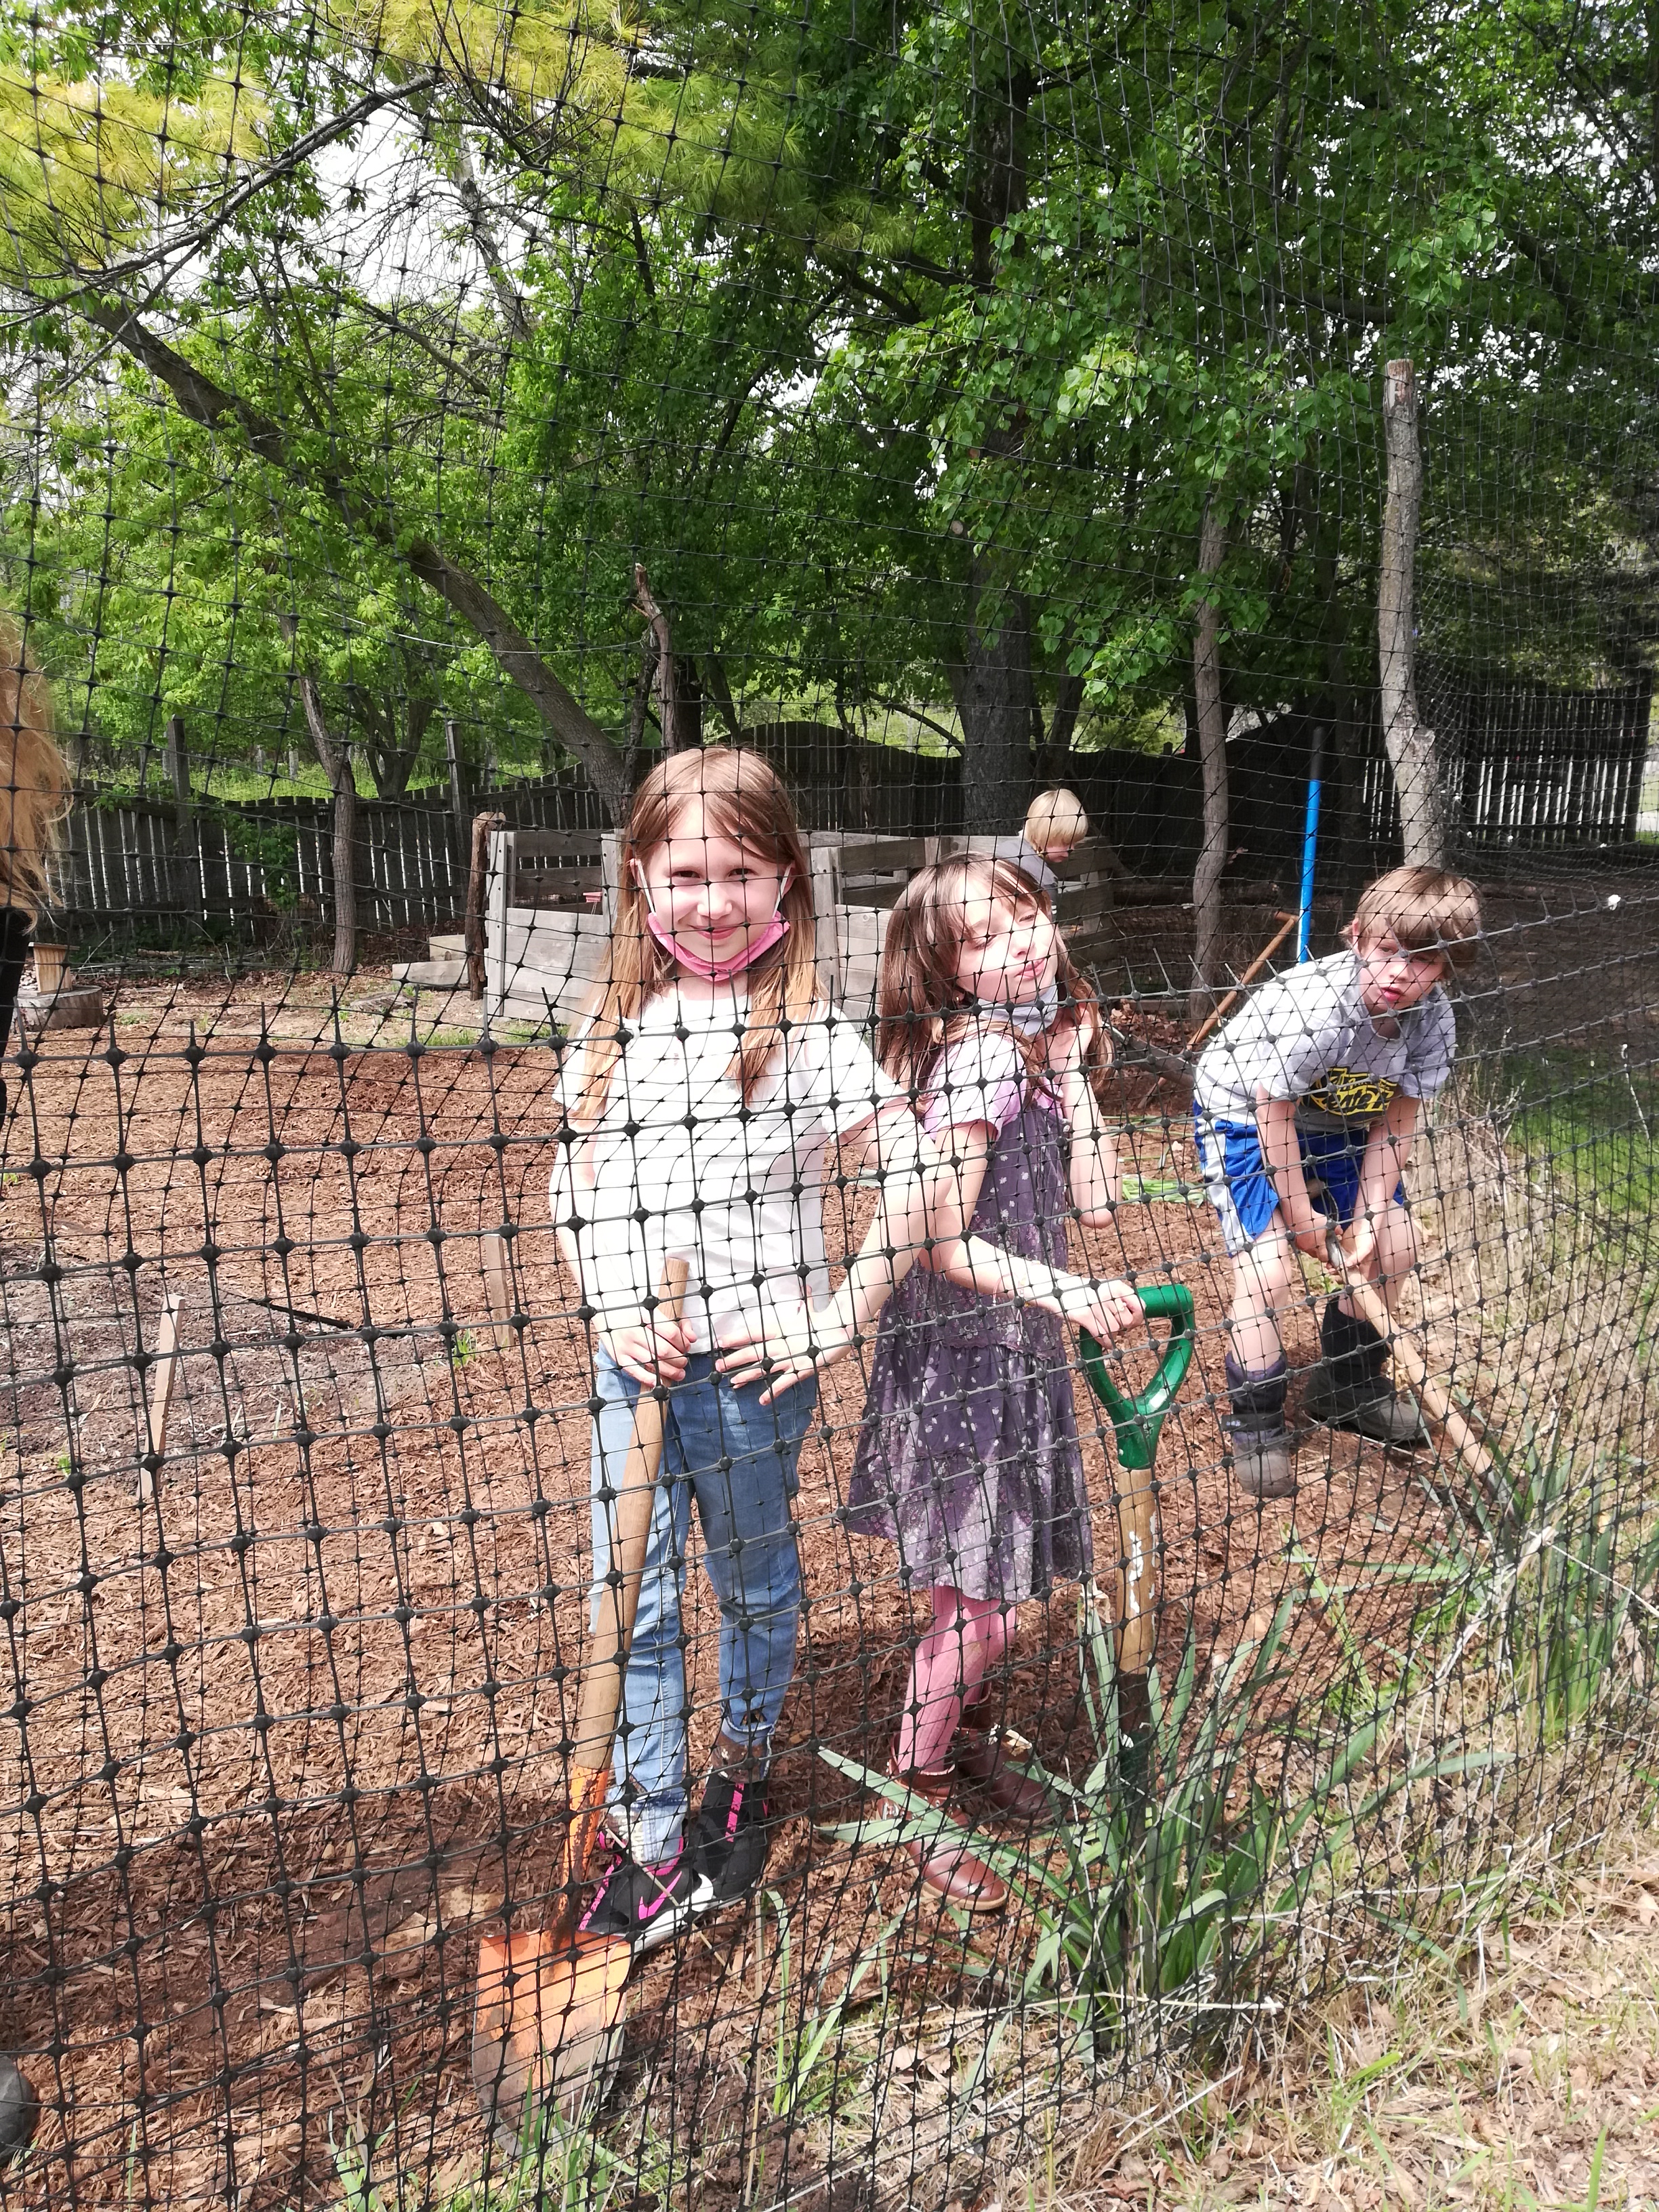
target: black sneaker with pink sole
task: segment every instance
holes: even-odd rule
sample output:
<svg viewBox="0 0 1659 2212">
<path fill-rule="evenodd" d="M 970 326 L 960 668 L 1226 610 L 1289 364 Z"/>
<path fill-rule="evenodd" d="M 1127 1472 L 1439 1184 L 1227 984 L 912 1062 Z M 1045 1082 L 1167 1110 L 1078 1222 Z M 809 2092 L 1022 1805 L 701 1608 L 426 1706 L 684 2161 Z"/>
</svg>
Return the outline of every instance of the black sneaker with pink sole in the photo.
<svg viewBox="0 0 1659 2212">
<path fill-rule="evenodd" d="M 709 1882 L 697 1871 L 690 1851 L 683 1845 L 672 1859 L 653 1865 L 641 1865 L 620 1849 L 580 1924 L 580 1932 L 605 1938 L 622 1938 L 643 1954 L 670 1941 L 695 1917 L 714 1908 L 719 1902 Z"/>
</svg>

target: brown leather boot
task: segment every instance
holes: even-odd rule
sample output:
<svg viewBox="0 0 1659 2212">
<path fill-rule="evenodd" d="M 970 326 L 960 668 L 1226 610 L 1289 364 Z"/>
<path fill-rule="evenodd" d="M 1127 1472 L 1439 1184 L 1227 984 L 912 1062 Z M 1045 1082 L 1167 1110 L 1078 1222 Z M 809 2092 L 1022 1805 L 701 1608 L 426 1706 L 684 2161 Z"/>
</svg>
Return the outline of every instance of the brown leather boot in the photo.
<svg viewBox="0 0 1659 2212">
<path fill-rule="evenodd" d="M 906 1837 L 902 1845 L 919 1869 L 924 1883 L 957 1908 L 971 1914 L 1001 1911 L 1007 1903 L 1007 1887 L 994 1870 L 975 1856 L 965 1842 L 942 1835 L 928 1838 Z M 888 1774 L 931 1806 L 943 1810 L 949 1802 L 955 1770 L 901 1770 L 895 1758 L 889 1761 Z"/>
<path fill-rule="evenodd" d="M 1057 1795 L 1012 1762 L 1012 1749 L 1001 1729 L 975 1724 L 970 1708 L 960 1723 L 950 1751 L 955 1771 L 979 1786 L 999 1812 L 1019 1825 L 1058 1824 L 1065 1809 Z"/>
</svg>

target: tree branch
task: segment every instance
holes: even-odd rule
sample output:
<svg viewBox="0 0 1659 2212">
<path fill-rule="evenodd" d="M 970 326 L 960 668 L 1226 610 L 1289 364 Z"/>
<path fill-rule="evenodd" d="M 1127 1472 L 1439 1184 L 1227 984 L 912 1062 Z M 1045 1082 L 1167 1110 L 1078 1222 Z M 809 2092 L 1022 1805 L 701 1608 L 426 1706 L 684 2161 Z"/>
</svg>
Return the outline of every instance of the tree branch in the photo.
<svg viewBox="0 0 1659 2212">
<path fill-rule="evenodd" d="M 230 222 L 258 195 L 319 151 L 349 134 L 381 108 L 432 88 L 440 82 L 441 71 L 431 68 L 404 84 L 381 88 L 363 95 L 349 107 L 302 136 L 259 172 L 232 191 L 206 216 L 177 228 L 172 234 L 141 252 L 94 270 L 76 269 L 64 272 L 101 288 L 125 283 L 129 278 L 179 253 L 198 253 L 213 234 Z M 76 293 L 54 300 L 54 306 L 79 305 Z"/>
<path fill-rule="evenodd" d="M 532 325 L 524 300 L 507 268 L 504 252 L 477 178 L 464 131 L 458 134 L 454 182 L 459 201 L 500 305 L 509 340 L 522 340 L 529 336 Z"/>
<path fill-rule="evenodd" d="M 77 302 L 80 313 L 114 339 L 170 392 L 186 416 L 209 428 L 235 428 L 258 458 L 295 483 L 309 483 L 330 499 L 349 525 L 400 558 L 473 629 L 564 746 L 581 760 L 611 818 L 620 820 L 629 799 L 617 747 L 575 700 L 483 583 L 428 539 L 404 542 L 390 518 L 375 513 L 346 477 L 331 467 L 310 471 L 294 458 L 282 428 L 259 410 L 220 386 L 138 319 L 131 307 L 91 297 Z"/>
</svg>

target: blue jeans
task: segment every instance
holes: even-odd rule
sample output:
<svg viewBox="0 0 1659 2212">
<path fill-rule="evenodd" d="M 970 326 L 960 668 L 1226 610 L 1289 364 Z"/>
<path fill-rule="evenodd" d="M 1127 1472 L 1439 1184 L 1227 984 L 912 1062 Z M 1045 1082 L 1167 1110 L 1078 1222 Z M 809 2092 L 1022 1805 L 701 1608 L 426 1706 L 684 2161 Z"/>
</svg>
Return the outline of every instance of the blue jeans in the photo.
<svg viewBox="0 0 1659 2212">
<path fill-rule="evenodd" d="M 758 1403 L 764 1384 L 738 1391 L 715 1376 L 710 1354 L 698 1354 L 668 1397 L 665 1443 L 612 1759 L 633 1856 L 654 1864 L 675 1854 L 685 1821 L 688 1709 L 681 1610 L 691 1498 L 695 1496 L 703 1539 L 704 1565 L 720 1607 L 720 1692 L 723 1731 L 758 1757 L 765 1758 L 793 1672 L 801 1596 L 800 1566 L 791 1514 L 799 1451 L 817 1401 L 816 1381 L 800 1382 L 769 1407 Z M 610 1509 L 599 1492 L 622 1481 L 639 1387 L 600 1347 L 595 1356 L 596 1388 L 603 1406 L 592 1429 L 592 1471 L 594 1580 L 588 1619 L 596 1620 L 610 1562 Z"/>
</svg>

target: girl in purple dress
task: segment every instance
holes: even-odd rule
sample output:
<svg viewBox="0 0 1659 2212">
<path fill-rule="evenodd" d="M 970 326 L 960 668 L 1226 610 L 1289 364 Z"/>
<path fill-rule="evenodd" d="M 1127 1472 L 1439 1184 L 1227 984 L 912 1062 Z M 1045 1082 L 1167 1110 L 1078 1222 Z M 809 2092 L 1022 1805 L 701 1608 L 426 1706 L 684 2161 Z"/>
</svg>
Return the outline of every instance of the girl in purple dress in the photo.
<svg viewBox="0 0 1659 2212">
<path fill-rule="evenodd" d="M 880 969 L 878 1055 L 885 1070 L 911 1088 L 927 1133 L 952 1161 L 966 1238 L 924 1253 L 883 1312 L 848 1502 L 851 1526 L 895 1543 L 904 1583 L 931 1591 L 933 1623 L 916 1650 L 890 1771 L 929 1802 L 944 1805 L 958 1776 L 977 1782 L 1001 1811 L 1030 1820 L 1047 1809 L 1046 1792 L 1012 1765 L 974 1711 L 1007 1647 L 1018 1604 L 1092 1571 L 1088 1505 L 1073 1408 L 1065 1320 L 1078 1320 L 1103 1339 L 1140 1327 L 1140 1309 L 1127 1283 L 1092 1284 L 1066 1271 L 1068 1216 L 1107 1222 L 1120 1181 L 1115 1148 L 1102 1121 L 1097 1090 L 1109 1058 L 1097 1000 L 1073 969 L 1037 887 L 1011 862 L 963 856 L 920 872 L 893 908 Z M 1000 1877 L 963 1845 L 921 1838 L 906 1844 L 927 1884 L 969 1911 L 995 1910 L 1006 1900 Z"/>
</svg>

